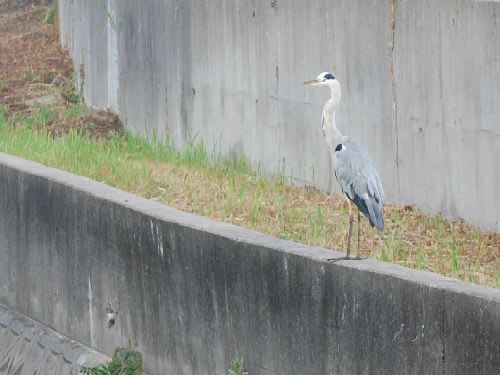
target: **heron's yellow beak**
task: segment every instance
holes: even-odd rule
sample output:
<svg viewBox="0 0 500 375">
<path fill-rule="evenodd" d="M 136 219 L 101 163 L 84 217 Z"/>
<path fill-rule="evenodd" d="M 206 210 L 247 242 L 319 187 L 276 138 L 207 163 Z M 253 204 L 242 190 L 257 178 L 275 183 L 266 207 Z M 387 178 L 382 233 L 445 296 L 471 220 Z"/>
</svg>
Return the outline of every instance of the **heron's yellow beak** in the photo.
<svg viewBox="0 0 500 375">
<path fill-rule="evenodd" d="M 319 83 L 319 82 L 316 78 L 315 80 L 309 81 L 302 83 L 305 85 L 318 85 Z"/>
</svg>

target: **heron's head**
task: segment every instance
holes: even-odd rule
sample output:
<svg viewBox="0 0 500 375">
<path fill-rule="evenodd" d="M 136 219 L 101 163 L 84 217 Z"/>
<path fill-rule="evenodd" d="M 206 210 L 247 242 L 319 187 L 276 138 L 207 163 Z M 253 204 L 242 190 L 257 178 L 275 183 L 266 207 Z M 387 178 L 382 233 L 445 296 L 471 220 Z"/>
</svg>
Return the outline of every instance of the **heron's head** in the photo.
<svg viewBox="0 0 500 375">
<path fill-rule="evenodd" d="M 329 72 L 323 72 L 319 74 L 315 80 L 304 82 L 305 85 L 316 86 L 327 86 L 331 88 L 338 86 L 338 82 L 333 74 Z"/>
<path fill-rule="evenodd" d="M 321 72 L 315 80 L 304 82 L 305 85 L 314 86 L 324 86 L 330 88 L 331 95 L 331 99 L 327 102 L 327 106 L 330 111 L 335 110 L 338 106 L 340 101 L 341 95 L 341 89 L 339 81 L 335 77 L 332 73 L 328 72 Z"/>
</svg>

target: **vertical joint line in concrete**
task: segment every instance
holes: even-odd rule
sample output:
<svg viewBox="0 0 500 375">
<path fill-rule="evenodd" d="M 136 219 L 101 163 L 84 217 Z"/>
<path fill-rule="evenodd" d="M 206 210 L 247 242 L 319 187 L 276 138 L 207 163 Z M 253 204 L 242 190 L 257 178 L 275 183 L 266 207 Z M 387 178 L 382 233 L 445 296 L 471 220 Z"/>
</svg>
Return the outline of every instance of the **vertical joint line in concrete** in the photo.
<svg viewBox="0 0 500 375">
<path fill-rule="evenodd" d="M 279 97 L 279 30 L 280 30 L 278 26 L 277 27 L 278 22 L 275 22 L 276 27 L 275 32 L 275 65 L 274 69 L 275 71 L 274 73 L 276 81 L 276 96 Z M 275 16 L 278 17 L 278 11 L 277 0 L 273 0 L 272 4 L 270 5 L 274 8 L 275 12 Z"/>
<path fill-rule="evenodd" d="M 399 139 L 398 126 L 397 113 L 396 86 L 394 72 L 395 67 L 394 60 L 395 39 L 396 27 L 396 18 L 397 0 L 392 0 L 391 13 L 391 36 L 390 57 L 389 55 L 390 65 L 391 81 L 393 105 L 392 107 L 393 117 L 393 125 L 395 133 L 396 158 L 397 180 L 397 186 L 399 199 L 401 200 L 400 172 L 399 163 Z"/>
</svg>

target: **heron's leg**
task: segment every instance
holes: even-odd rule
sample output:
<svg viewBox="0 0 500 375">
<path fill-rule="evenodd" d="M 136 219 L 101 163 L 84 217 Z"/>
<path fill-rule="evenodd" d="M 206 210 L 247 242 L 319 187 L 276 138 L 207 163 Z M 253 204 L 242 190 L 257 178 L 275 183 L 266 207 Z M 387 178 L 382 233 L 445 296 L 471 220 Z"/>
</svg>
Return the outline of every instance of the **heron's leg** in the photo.
<svg viewBox="0 0 500 375">
<path fill-rule="evenodd" d="M 354 215 L 352 211 L 352 208 L 350 200 L 348 200 L 349 210 L 349 223 L 347 243 L 347 251 L 345 256 L 337 258 L 331 258 L 326 260 L 336 262 L 342 260 L 358 260 L 363 258 L 359 257 L 359 252 L 357 257 L 350 257 L 351 246 L 352 238 L 352 230 L 354 219 Z M 359 244 L 358 246 L 358 253 L 359 251 Z"/>
<path fill-rule="evenodd" d="M 352 231 L 354 219 L 354 216 L 352 212 L 351 204 L 349 202 L 349 219 L 348 238 L 347 249 L 346 258 L 349 258 L 351 249 L 352 237 Z"/>
<path fill-rule="evenodd" d="M 360 212 L 358 208 L 357 213 L 358 224 L 357 231 L 357 257 L 360 257 Z"/>
<path fill-rule="evenodd" d="M 357 213 L 358 217 L 358 223 L 357 242 L 357 254 L 355 258 L 353 258 L 358 260 L 362 259 L 364 259 L 367 257 L 362 257 L 360 254 L 360 234 L 361 226 L 360 222 L 361 216 L 360 218 L 360 213 L 359 208 Z"/>
</svg>

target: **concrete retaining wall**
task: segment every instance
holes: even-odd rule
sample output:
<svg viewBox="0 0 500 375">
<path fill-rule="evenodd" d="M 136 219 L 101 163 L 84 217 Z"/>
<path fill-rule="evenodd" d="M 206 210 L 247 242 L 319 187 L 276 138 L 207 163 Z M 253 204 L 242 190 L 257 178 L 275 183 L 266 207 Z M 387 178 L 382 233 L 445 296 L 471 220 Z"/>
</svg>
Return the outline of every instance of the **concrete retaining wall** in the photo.
<svg viewBox="0 0 500 375">
<path fill-rule="evenodd" d="M 61 35 L 62 45 L 69 48 L 86 102 L 92 106 L 113 108 L 131 130 L 144 134 L 168 134 L 180 146 L 194 137 L 203 138 L 211 149 L 241 153 L 269 172 L 284 171 L 298 182 L 336 189 L 321 131 L 321 108 L 328 95 L 326 90 L 303 87 L 300 83 L 325 70 L 334 70 L 343 87 L 342 107 L 337 117 L 340 129 L 362 142 L 373 156 L 380 171 L 389 201 L 398 204 L 415 204 L 429 212 L 442 212 L 449 217 L 461 217 L 483 228 L 500 231 L 500 199 L 497 191 L 500 184 L 500 45 L 500 2 L 463 0 L 430 1 L 366 0 L 305 1 L 297 0 L 138 1 L 133 0 L 94 2 L 90 0 L 60 1 Z"/>
<path fill-rule="evenodd" d="M 116 346 L 129 346 L 142 352 L 146 369 L 153 374 L 224 374 L 232 358 L 244 357 L 251 375 L 268 374 L 500 374 L 500 291 L 456 281 L 427 272 L 413 270 L 373 260 L 332 264 L 326 261 L 334 252 L 276 239 L 231 225 L 219 223 L 176 210 L 81 177 L 9 156 L 0 155 L 0 302 L 74 339 L 110 355 Z M 106 316 L 107 307 L 117 311 L 116 325 L 109 327 Z"/>
</svg>

